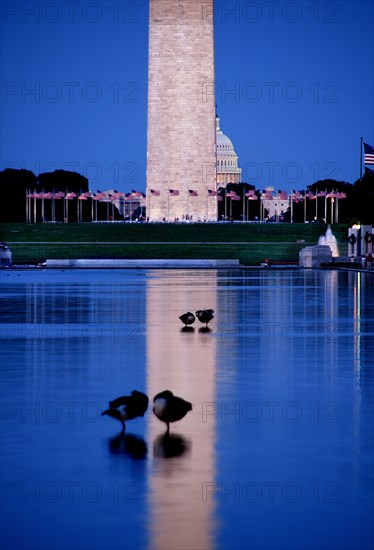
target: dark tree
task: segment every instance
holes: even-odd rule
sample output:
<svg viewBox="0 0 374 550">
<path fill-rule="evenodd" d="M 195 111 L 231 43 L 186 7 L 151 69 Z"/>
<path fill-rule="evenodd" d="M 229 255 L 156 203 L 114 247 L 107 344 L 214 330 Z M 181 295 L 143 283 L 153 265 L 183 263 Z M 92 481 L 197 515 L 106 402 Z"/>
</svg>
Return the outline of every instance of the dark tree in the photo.
<svg viewBox="0 0 374 550">
<path fill-rule="evenodd" d="M 346 198 L 339 200 L 338 206 L 339 210 L 338 214 L 339 223 L 348 223 L 350 217 L 351 199 L 353 188 L 352 184 L 344 181 L 339 181 L 330 179 L 319 180 L 307 186 L 308 187 L 300 192 L 304 195 L 310 192 L 315 196 L 317 192 L 321 194 L 326 192 L 327 195 L 333 191 L 346 193 Z M 313 221 L 317 213 L 318 221 L 324 221 L 331 222 L 331 199 L 324 196 L 320 196 L 315 199 L 305 199 L 301 201 L 293 203 L 293 221 L 297 223 L 302 223 L 305 217 L 306 221 Z M 335 217 L 335 206 L 334 207 L 334 219 Z"/>
<path fill-rule="evenodd" d="M 28 189 L 34 189 L 37 185 L 37 179 L 34 173 L 28 170 L 22 169 L 12 169 L 10 168 L 0 172 L 0 190 L 1 194 L 0 207 L 0 222 L 26 222 L 26 193 Z"/>
<path fill-rule="evenodd" d="M 363 178 L 356 181 L 353 186 L 351 197 L 351 208 L 350 215 L 351 213 L 350 223 L 357 223 L 374 225 L 374 171 L 366 169 Z"/>
<path fill-rule="evenodd" d="M 64 192 L 67 190 L 71 192 L 79 193 L 88 191 L 88 179 L 77 172 L 73 172 L 62 170 L 56 170 L 53 172 L 41 173 L 38 177 L 38 191 L 44 189 L 45 192 L 61 191 Z"/>
</svg>

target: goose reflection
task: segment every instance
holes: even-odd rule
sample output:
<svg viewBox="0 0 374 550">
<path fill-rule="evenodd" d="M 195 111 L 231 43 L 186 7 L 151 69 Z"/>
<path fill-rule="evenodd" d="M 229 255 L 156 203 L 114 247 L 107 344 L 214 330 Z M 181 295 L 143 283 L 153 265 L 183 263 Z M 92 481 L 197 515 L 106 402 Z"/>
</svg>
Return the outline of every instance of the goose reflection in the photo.
<svg viewBox="0 0 374 550">
<path fill-rule="evenodd" d="M 178 434 L 170 434 L 168 431 L 164 434 L 160 435 L 155 438 L 153 447 L 154 453 L 154 458 L 163 458 L 167 459 L 171 458 L 182 457 L 184 454 L 189 452 L 191 448 L 191 444 L 189 440 L 183 436 Z"/>
<path fill-rule="evenodd" d="M 141 459 L 145 459 L 147 455 L 147 445 L 144 439 L 138 435 L 131 434 L 127 434 L 122 431 L 117 435 L 108 439 L 110 453 L 114 455 L 125 455 L 130 457 L 135 460 Z"/>
<path fill-rule="evenodd" d="M 185 333 L 194 333 L 195 331 L 195 327 L 187 326 L 185 326 L 180 329 L 180 332 Z"/>
</svg>

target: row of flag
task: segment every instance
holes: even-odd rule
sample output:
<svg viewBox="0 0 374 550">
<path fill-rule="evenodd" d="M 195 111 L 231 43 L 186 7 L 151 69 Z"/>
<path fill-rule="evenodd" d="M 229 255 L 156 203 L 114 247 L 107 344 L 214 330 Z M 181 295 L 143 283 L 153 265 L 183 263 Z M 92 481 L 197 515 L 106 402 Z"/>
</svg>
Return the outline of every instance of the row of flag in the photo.
<svg viewBox="0 0 374 550">
<path fill-rule="evenodd" d="M 331 191 L 332 192 L 324 191 L 316 192 L 315 196 L 312 192 L 305 193 L 304 195 L 298 191 L 293 191 L 291 195 L 289 196 L 286 191 L 279 191 L 275 197 L 271 191 L 264 191 L 260 196 L 256 195 L 255 190 L 249 190 L 243 195 L 249 200 L 272 200 L 274 199 L 287 201 L 290 197 L 297 202 L 307 198 L 311 200 L 319 197 L 344 199 L 347 195 L 343 192 Z M 242 197 L 234 191 L 228 191 L 225 196 L 233 200 L 241 200 Z M 208 190 L 208 195 L 217 197 L 218 200 L 222 200 L 222 196 L 218 195 L 218 191 Z M 169 189 L 170 196 L 179 196 L 179 190 Z M 150 193 L 155 196 L 159 196 L 161 191 L 154 189 L 150 189 Z M 192 190 L 188 190 L 190 196 L 196 196 L 198 195 L 197 191 Z"/>
<path fill-rule="evenodd" d="M 133 191 L 130 193 L 124 193 L 115 191 L 114 193 L 103 192 L 99 190 L 95 194 L 90 191 L 79 194 L 72 192 L 64 193 L 59 191 L 54 193 L 50 192 L 27 192 L 27 198 L 32 199 L 59 199 L 72 200 L 76 199 L 81 200 L 86 200 L 90 199 L 98 201 L 105 201 L 128 200 L 137 199 L 144 196 L 142 192 Z"/>
<path fill-rule="evenodd" d="M 104 201 L 129 200 L 144 197 L 143 193 L 133 190 L 129 193 L 124 193 L 114 190 L 114 193 L 104 192 L 97 190 L 96 195 L 90 191 L 79 194 L 72 192 L 64 193 L 59 191 L 54 193 L 50 192 L 43 193 L 31 192 L 27 192 L 27 198 L 32 199 L 57 199 L 74 200 L 72 199 L 86 200 L 90 199 L 98 201 Z M 347 197 L 345 193 L 321 191 L 314 195 L 310 192 L 303 195 L 299 192 L 293 191 L 290 197 L 296 202 L 301 201 L 305 198 L 312 200 L 321 197 L 333 199 L 342 199 Z M 364 142 L 363 141 L 364 151 L 364 165 L 374 165 L 374 147 Z M 275 198 L 272 192 L 268 191 L 263 191 L 260 197 L 263 200 L 272 200 Z M 258 200 L 259 197 L 256 195 L 254 190 L 250 190 L 243 195 L 249 200 Z M 232 200 L 241 200 L 241 197 L 233 191 L 226 193 L 226 197 Z M 208 189 L 208 196 L 217 197 L 218 202 L 223 200 L 216 190 Z M 277 200 L 288 200 L 288 194 L 284 191 L 278 191 Z M 179 196 L 180 191 L 176 189 L 169 189 L 169 196 Z M 189 196 L 198 196 L 197 190 L 188 189 Z M 156 189 L 150 189 L 151 195 L 160 196 L 160 191 Z"/>
<path fill-rule="evenodd" d="M 98 191 L 95 195 L 90 191 L 79 194 L 74 192 L 62 193 L 64 192 L 27 193 L 27 198 L 32 199 L 45 199 L 86 200 L 91 199 L 97 201 L 114 201 L 123 199 L 128 200 L 135 199 L 143 197 L 143 193 L 134 191 L 130 194 L 118 192 L 112 193 Z M 347 195 L 343 192 L 331 191 L 317 191 L 315 195 L 311 192 L 303 194 L 298 191 L 293 191 L 290 196 L 284 191 L 279 191 L 276 196 L 270 191 L 265 190 L 259 197 L 254 190 L 249 190 L 243 195 L 249 200 L 274 200 L 274 199 L 287 201 L 290 197 L 296 202 L 302 201 L 306 198 L 312 200 L 322 197 L 329 198 L 345 199 Z M 234 201 L 240 201 L 242 197 L 234 191 L 230 191 L 226 193 L 226 197 Z M 223 197 L 219 195 L 217 191 L 208 189 L 208 196 L 217 197 L 217 201 L 222 201 Z M 179 196 L 179 190 L 169 189 L 170 196 Z M 150 189 L 151 194 L 155 196 L 160 196 L 160 190 Z M 188 190 L 190 196 L 198 196 L 198 192 L 194 190 Z"/>
<path fill-rule="evenodd" d="M 179 190 L 173 189 L 169 189 L 169 196 L 179 196 L 180 193 Z M 214 196 L 219 198 L 218 192 L 214 190 L 208 189 L 208 196 Z M 160 190 L 154 189 L 150 189 L 150 191 L 151 195 L 155 196 L 159 196 L 160 194 Z M 188 192 L 189 196 L 198 196 L 198 192 L 196 190 L 188 189 Z"/>
</svg>

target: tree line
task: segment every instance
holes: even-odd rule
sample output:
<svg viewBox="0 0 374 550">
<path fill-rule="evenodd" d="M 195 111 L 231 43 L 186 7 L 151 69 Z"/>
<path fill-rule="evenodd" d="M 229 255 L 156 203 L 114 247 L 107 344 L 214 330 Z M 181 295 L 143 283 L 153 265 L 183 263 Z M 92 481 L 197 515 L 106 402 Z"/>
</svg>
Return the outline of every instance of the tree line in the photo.
<svg viewBox="0 0 374 550">
<path fill-rule="evenodd" d="M 296 197 L 291 206 L 282 215 L 282 221 L 290 223 L 292 214 L 292 222 L 301 223 L 305 221 L 315 221 L 317 211 L 317 221 L 326 221 L 323 217 L 326 213 L 326 207 L 329 203 L 323 193 L 339 192 L 345 194 L 344 200 L 339 200 L 339 222 L 348 224 L 361 223 L 374 225 L 374 171 L 366 169 L 364 175 L 353 184 L 343 181 L 337 181 L 332 179 L 320 180 L 312 183 L 296 193 Z M 0 172 L 0 222 L 26 222 L 26 192 L 73 192 L 79 194 L 89 191 L 89 183 L 87 178 L 78 173 L 62 170 L 35 175 L 32 171 L 24 169 L 13 169 L 9 168 Z M 257 189 L 251 184 L 244 182 L 236 184 L 227 184 L 226 188 L 218 188 L 218 193 L 221 198 L 218 203 L 218 209 L 219 219 L 248 220 L 265 219 L 266 213 L 260 212 L 262 191 Z M 91 217 L 88 211 L 88 205 L 83 205 L 82 221 L 90 221 Z M 100 218 L 105 219 L 107 206 L 105 203 L 98 204 Z M 250 191 L 257 196 L 259 200 L 249 200 L 244 195 Z M 239 199 L 233 200 L 227 198 L 228 193 L 234 193 Z M 308 195 L 320 195 L 313 200 L 304 197 Z M 120 219 L 119 211 L 115 208 L 115 219 Z"/>
<path fill-rule="evenodd" d="M 331 179 L 319 180 L 308 185 L 303 189 L 292 192 L 293 198 L 292 207 L 288 207 L 282 214 L 281 221 L 290 222 L 292 217 L 293 223 L 302 223 L 306 221 L 316 221 L 325 222 L 330 217 L 331 193 L 344 193 L 345 199 L 339 199 L 339 223 L 345 223 L 351 225 L 357 223 L 374 225 L 374 172 L 366 169 L 364 175 L 353 184 L 343 181 L 338 181 Z M 217 191 L 221 199 L 218 203 L 218 209 L 219 219 L 243 220 L 243 217 L 250 221 L 266 219 L 268 214 L 266 210 L 261 212 L 261 200 L 262 190 L 256 190 L 254 185 L 243 182 L 235 184 L 229 183 L 225 188 L 221 188 Z M 258 200 L 248 200 L 245 196 L 249 191 L 254 192 Z M 232 192 L 240 199 L 232 200 L 227 198 Z"/>
<path fill-rule="evenodd" d="M 30 170 L 22 169 L 13 169 L 9 168 L 0 172 L 0 221 L 4 223 L 9 222 L 25 223 L 27 215 L 26 206 L 26 196 L 27 192 L 34 193 L 44 193 L 71 192 L 79 195 L 89 191 L 89 183 L 87 178 L 76 172 L 61 170 L 56 170 L 53 172 L 42 173 L 37 176 Z M 91 213 L 88 201 L 82 201 L 81 221 L 91 221 Z M 105 219 L 107 212 L 107 205 L 103 203 L 97 204 L 98 216 L 101 219 Z M 63 201 L 56 201 L 56 219 L 63 219 L 62 208 L 63 210 Z M 51 220 L 51 201 L 45 201 L 46 218 Z M 77 221 L 77 209 L 70 209 L 69 221 Z M 114 206 L 113 210 L 115 219 L 121 219 L 118 210 Z"/>
</svg>

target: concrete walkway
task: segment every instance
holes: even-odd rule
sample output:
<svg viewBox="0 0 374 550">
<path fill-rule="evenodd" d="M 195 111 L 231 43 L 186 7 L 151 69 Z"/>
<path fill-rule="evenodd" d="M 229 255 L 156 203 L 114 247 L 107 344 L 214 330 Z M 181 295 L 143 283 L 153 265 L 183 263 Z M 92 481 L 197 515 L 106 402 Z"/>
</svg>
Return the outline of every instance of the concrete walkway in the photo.
<svg viewBox="0 0 374 550">
<path fill-rule="evenodd" d="M 52 268 L 108 268 L 197 268 L 237 268 L 241 266 L 239 260 L 229 259 L 230 260 L 220 259 L 155 259 L 47 259 L 43 267 Z"/>
</svg>

